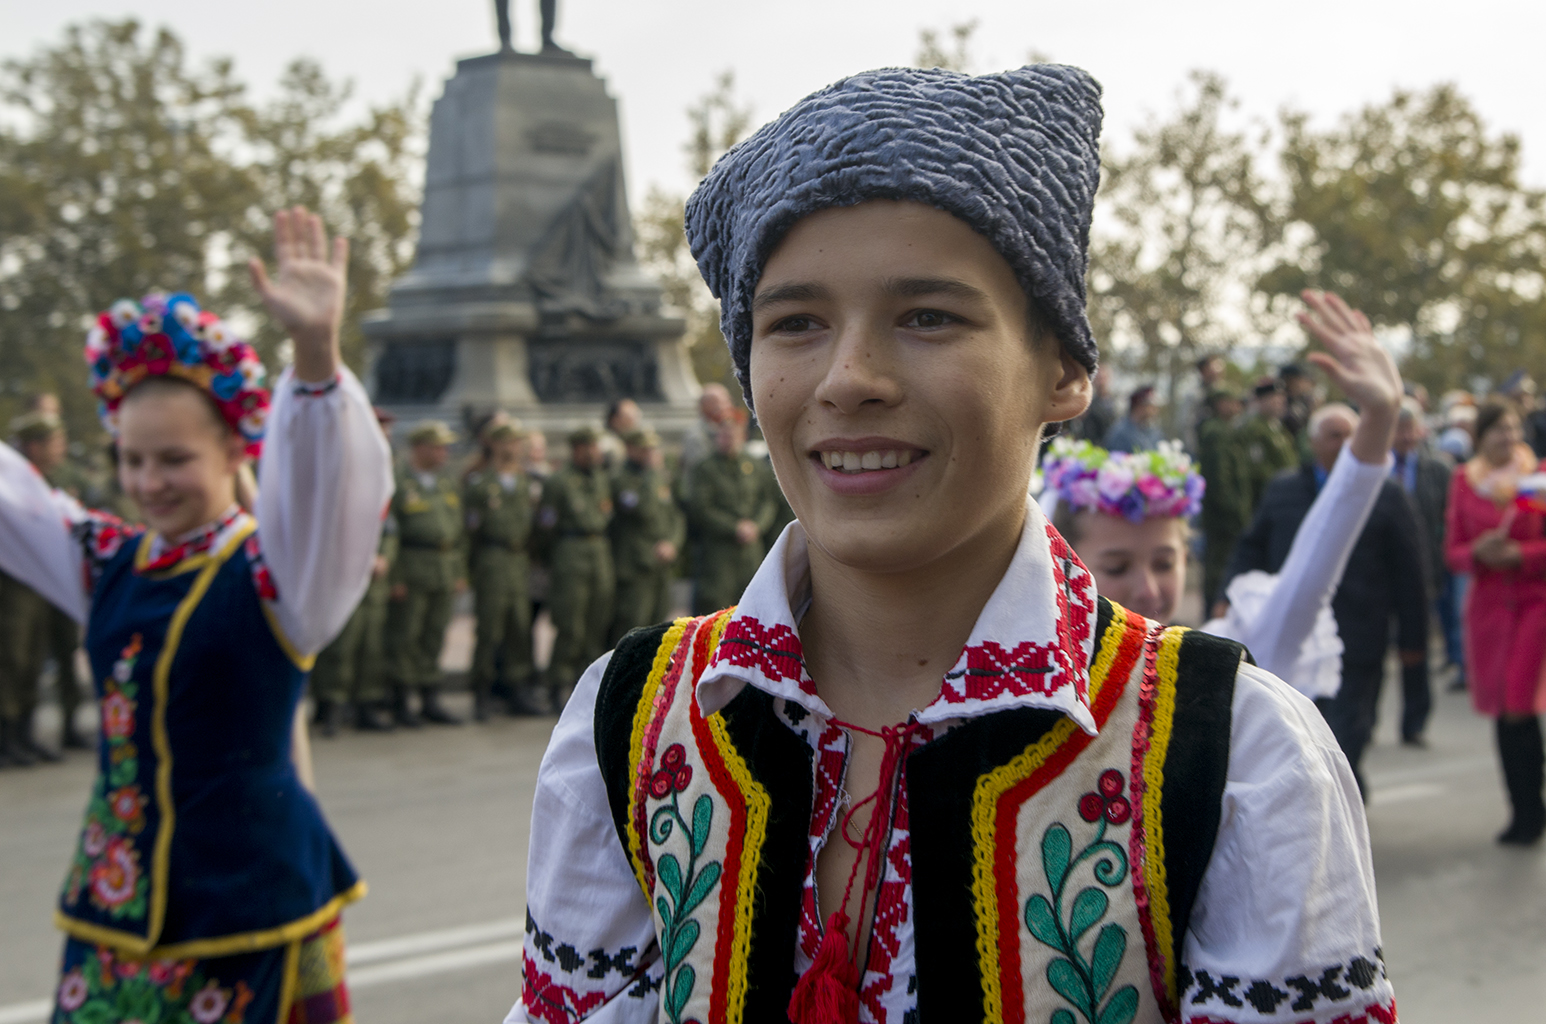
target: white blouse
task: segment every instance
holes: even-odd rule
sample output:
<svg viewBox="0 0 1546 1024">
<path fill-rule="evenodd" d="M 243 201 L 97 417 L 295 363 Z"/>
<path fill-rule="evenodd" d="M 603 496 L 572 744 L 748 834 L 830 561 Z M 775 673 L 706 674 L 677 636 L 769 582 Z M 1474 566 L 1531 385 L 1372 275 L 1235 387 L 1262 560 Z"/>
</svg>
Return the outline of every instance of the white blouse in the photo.
<svg viewBox="0 0 1546 1024">
<path fill-rule="evenodd" d="M 1241 665 L 1232 702 L 1231 747 L 1216 843 L 1184 939 L 1182 1022 L 1225 1024 L 1394 1020 L 1394 998 L 1380 958 L 1381 940 L 1367 827 L 1357 785 L 1337 744 L 1313 704 L 1262 668 Z M 652 914 L 616 833 L 594 743 L 594 706 L 609 654 L 589 667 L 560 718 L 541 765 L 533 809 L 527 879 L 526 987 L 505 1022 L 644 1024 L 658 1019 L 661 964 Z M 1039 644 L 1061 629 L 1044 516 L 1032 502 L 1019 549 L 973 630 L 967 649 L 985 639 L 1012 646 L 1017 637 Z M 790 524 L 763 563 L 735 614 L 794 631 L 810 590 L 804 534 L 798 522 Z M 861 1004 L 861 1020 L 901 1024 L 915 1007 L 911 885 L 908 881 L 885 976 L 865 973 L 864 988 L 883 983 L 881 998 Z M 1097 728 L 1086 707 L 1071 698 L 1075 680 L 1065 678 L 1050 694 L 1023 693 L 984 702 L 952 693 L 948 680 L 937 700 L 915 716 L 939 728 L 1009 706 L 1039 706 L 1061 711 L 1090 733 Z M 754 673 L 719 670 L 711 663 L 698 683 L 698 701 L 706 714 L 723 706 L 746 684 L 803 708 L 807 739 L 826 730 L 832 713 L 814 692 Z M 1088 603 L 1070 600 L 1071 614 L 1094 614 L 1092 591 Z M 1081 662 L 1058 671 L 1087 673 L 1088 651 Z M 807 965 L 797 950 L 795 970 Z"/>
<path fill-rule="evenodd" d="M 276 593 L 265 600 L 298 655 L 319 652 L 342 628 L 369 585 L 385 508 L 393 492 L 391 454 L 361 383 L 347 368 L 341 368 L 336 381 L 322 386 L 299 383 L 287 367 L 276 386 L 258 473 L 260 484 L 255 513 L 259 545 Z M 82 623 L 90 607 L 86 553 L 72 530 L 91 514 L 68 495 L 51 489 L 34 467 L 14 449 L 0 443 L 0 567 Z"/>
<path fill-rule="evenodd" d="M 1203 624 L 1203 631 L 1242 642 L 1262 669 L 1274 674 L 1311 699 L 1335 696 L 1340 687 L 1342 645 L 1330 606 L 1351 553 L 1371 513 L 1392 464 L 1390 456 L 1379 464 L 1363 464 L 1345 446 L 1296 534 L 1284 564 L 1276 575 L 1254 570 L 1235 577 L 1228 586 L 1229 609 L 1225 616 Z"/>
</svg>

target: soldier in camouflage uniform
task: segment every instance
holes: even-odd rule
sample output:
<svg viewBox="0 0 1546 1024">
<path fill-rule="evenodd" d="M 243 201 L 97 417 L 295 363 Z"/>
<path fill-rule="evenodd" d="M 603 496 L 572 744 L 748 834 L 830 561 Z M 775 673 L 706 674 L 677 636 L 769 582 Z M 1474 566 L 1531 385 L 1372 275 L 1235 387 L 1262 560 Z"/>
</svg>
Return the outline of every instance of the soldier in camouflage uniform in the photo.
<svg viewBox="0 0 1546 1024">
<path fill-rule="evenodd" d="M 664 621 L 669 615 L 669 592 L 673 571 L 685 537 L 685 523 L 663 470 L 658 437 L 652 431 L 636 430 L 622 435 L 627 457 L 613 478 L 615 508 L 610 530 L 616 576 L 616 595 L 614 613 L 608 644 L 613 645 L 631 629 Z"/>
<path fill-rule="evenodd" d="M 571 463 L 546 481 L 537 523 L 551 544 L 551 615 L 557 632 L 549 672 L 550 697 L 556 711 L 561 708 L 585 668 L 604 652 L 607 633 L 611 623 L 615 584 L 614 569 L 607 531 L 613 508 L 610 485 L 601 461 L 598 432 L 588 426 L 570 433 Z"/>
<path fill-rule="evenodd" d="M 391 569 L 397 555 L 398 542 L 395 518 L 389 514 L 384 522 L 375 565 L 367 591 L 338 637 L 318 655 L 310 677 L 310 689 L 316 701 L 315 720 L 323 736 L 334 736 L 346 702 L 353 704 L 356 728 L 365 731 L 389 731 L 394 728 L 386 680 L 385 639 Z M 394 417 L 377 409 L 377 420 L 386 432 Z"/>
<path fill-rule="evenodd" d="M 737 409 L 718 425 L 715 436 L 716 452 L 693 466 L 688 487 L 687 516 L 700 544 L 694 591 L 694 614 L 704 614 L 736 604 L 764 556 L 763 536 L 777 516 L 777 505 L 770 492 L 770 471 L 763 462 L 745 454 L 746 416 Z"/>
<path fill-rule="evenodd" d="M 514 420 L 496 420 L 485 430 L 483 440 L 489 455 L 484 466 L 466 476 L 462 494 L 476 616 L 476 643 L 471 675 L 476 720 L 487 720 L 490 696 L 502 669 L 508 688 L 508 709 L 511 714 L 528 715 L 543 713 L 533 694 L 532 633 L 529 581 L 531 564 L 528 550 L 534 518 L 533 480 L 521 470 L 525 433 Z"/>
<path fill-rule="evenodd" d="M 407 465 L 400 470 L 390 508 L 398 529 L 399 552 L 391 573 L 387 625 L 389 675 L 394 687 L 394 715 L 398 724 L 415 728 L 422 719 L 437 724 L 461 724 L 440 704 L 440 659 L 456 593 L 464 586 L 463 514 L 457 486 L 443 470 L 456 435 L 444 423 L 426 420 L 409 433 L 410 452 Z M 420 697 L 419 715 L 413 713 L 408 699 L 415 689 Z"/>
<path fill-rule="evenodd" d="M 79 641 L 78 625 L 66 616 L 69 632 L 56 631 L 54 617 L 61 614 L 41 596 L 14 578 L 0 574 L 0 764 L 24 765 L 60 759 L 60 755 L 36 742 L 31 729 L 38 702 L 38 686 L 43 664 L 51 646 L 68 647 L 68 654 L 61 658 L 59 667 L 60 697 L 69 736 L 74 735 L 72 717 L 80 699 L 74 672 L 74 650 Z M 52 412 L 33 412 L 17 418 L 10 426 L 16 447 L 44 477 L 55 483 L 63 476 L 67 441 L 62 421 Z M 77 735 L 75 745 L 84 746 Z"/>
<path fill-rule="evenodd" d="M 1286 398 L 1280 383 L 1271 377 L 1258 382 L 1254 391 L 1255 409 L 1240 429 L 1240 438 L 1250 464 L 1250 513 L 1254 514 L 1268 483 L 1280 472 L 1298 467 L 1301 461 L 1294 440 L 1281 422 L 1286 409 Z"/>
<path fill-rule="evenodd" d="M 1207 398 L 1210 414 L 1197 426 L 1199 471 L 1206 483 L 1200 518 L 1205 540 L 1203 596 L 1205 610 L 1224 596 L 1221 592 L 1225 573 L 1238 538 L 1249 525 L 1251 517 L 1251 468 L 1236 422 L 1243 408 L 1239 395 L 1224 389 L 1215 389 Z"/>
</svg>

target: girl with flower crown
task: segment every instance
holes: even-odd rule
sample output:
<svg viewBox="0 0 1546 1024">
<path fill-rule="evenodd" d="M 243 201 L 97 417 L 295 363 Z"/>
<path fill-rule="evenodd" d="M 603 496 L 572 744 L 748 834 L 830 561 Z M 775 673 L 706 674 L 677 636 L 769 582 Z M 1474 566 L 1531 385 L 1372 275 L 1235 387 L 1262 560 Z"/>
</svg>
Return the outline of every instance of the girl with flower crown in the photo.
<svg viewBox="0 0 1546 1024">
<path fill-rule="evenodd" d="M 1375 340 L 1366 318 L 1332 294 L 1305 292 L 1310 311 L 1299 318 L 1327 349 L 1309 355 L 1360 408 L 1359 424 L 1299 529 L 1280 573 L 1245 573 L 1231 581 L 1227 614 L 1206 623 L 1202 630 L 1243 642 L 1258 663 L 1312 699 L 1334 696 L 1340 684 L 1341 644 L 1329 603 L 1386 476 L 1402 386 L 1391 358 Z M 1042 463 L 1046 484 L 1042 499 L 1055 524 L 1091 571 L 1100 594 L 1157 621 L 1172 622 L 1186 581 L 1187 519 L 1199 511 L 1204 483 L 1178 445 L 1140 454 L 1109 453 L 1086 442 L 1056 440 Z"/>
<path fill-rule="evenodd" d="M 106 425 L 118 442 L 120 481 L 143 515 L 145 527 L 133 527 L 51 490 L 16 452 L 0 444 L 0 566 L 86 624 L 86 647 L 101 707 L 99 770 L 75 853 L 67 868 L 55 922 L 67 934 L 54 1022 L 146 1020 L 257 1022 L 349 1021 L 339 909 L 365 891 L 292 763 L 292 722 L 313 655 L 335 635 L 368 586 L 383 509 L 392 491 L 390 457 L 361 384 L 339 361 L 338 334 L 345 293 L 346 241 L 328 243 L 320 219 L 297 207 L 274 216 L 278 273 L 271 279 L 258 259 L 250 266 L 257 291 L 294 343 L 294 365 L 281 375 L 271 407 L 257 355 L 231 328 L 184 293 L 120 301 L 100 316 L 88 337 L 85 354 Z M 242 507 L 239 481 L 252 459 L 260 459 L 261 489 Z"/>
</svg>

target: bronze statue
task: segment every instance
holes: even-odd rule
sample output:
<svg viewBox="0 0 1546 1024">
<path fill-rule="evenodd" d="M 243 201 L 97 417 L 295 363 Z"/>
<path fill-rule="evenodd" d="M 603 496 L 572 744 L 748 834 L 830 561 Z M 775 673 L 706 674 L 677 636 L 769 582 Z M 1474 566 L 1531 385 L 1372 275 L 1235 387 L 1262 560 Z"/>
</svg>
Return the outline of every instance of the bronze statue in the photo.
<svg viewBox="0 0 1546 1024">
<path fill-rule="evenodd" d="M 541 26 L 542 53 L 567 55 L 568 51 L 554 42 L 553 37 L 556 20 L 556 8 L 557 0 L 539 0 L 539 7 Z M 495 0 L 495 7 L 501 51 L 513 51 L 513 32 L 510 14 L 510 0 Z"/>
</svg>

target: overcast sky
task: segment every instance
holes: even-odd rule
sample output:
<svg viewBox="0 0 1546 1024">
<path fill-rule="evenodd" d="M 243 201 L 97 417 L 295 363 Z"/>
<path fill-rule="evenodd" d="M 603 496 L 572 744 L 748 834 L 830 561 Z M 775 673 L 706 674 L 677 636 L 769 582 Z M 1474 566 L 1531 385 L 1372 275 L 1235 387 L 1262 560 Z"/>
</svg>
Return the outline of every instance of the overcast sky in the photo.
<svg viewBox="0 0 1546 1024">
<path fill-rule="evenodd" d="M 632 195 L 637 199 L 651 182 L 677 190 L 688 187 L 682 147 L 688 130 L 684 109 L 711 87 L 718 72 L 732 68 L 759 124 L 836 77 L 872 67 L 912 62 L 919 30 L 976 17 L 980 71 L 1023 63 L 1030 50 L 1089 69 L 1105 86 L 1107 141 L 1123 139 L 1148 111 L 1167 111 L 1189 68 L 1211 68 L 1224 74 L 1249 113 L 1269 117 L 1284 103 L 1300 107 L 1327 121 L 1344 111 L 1388 97 L 1392 89 L 1455 81 L 1495 129 L 1517 132 L 1523 140 L 1527 183 L 1546 188 L 1546 111 L 1539 65 L 1546 28 L 1546 4 L 1476 0 L 1471 2 L 1320 0 L 1265 4 L 1203 0 L 1104 0 L 1100 3 L 982 0 L 970 4 L 909 0 L 559 0 L 559 41 L 594 60 L 622 107 Z M 172 27 L 199 56 L 232 55 L 240 76 L 262 95 L 287 61 L 302 52 L 321 59 L 329 74 L 353 78 L 362 97 L 381 100 L 401 93 L 416 74 L 435 97 L 457 58 L 490 51 L 496 42 L 492 0 L 267 0 L 234 4 L 225 0 L 6 0 L 0 16 L 0 55 L 19 56 L 58 39 L 65 24 L 90 18 L 131 16 Z M 535 43 L 536 0 L 512 0 L 520 49 Z"/>
</svg>

